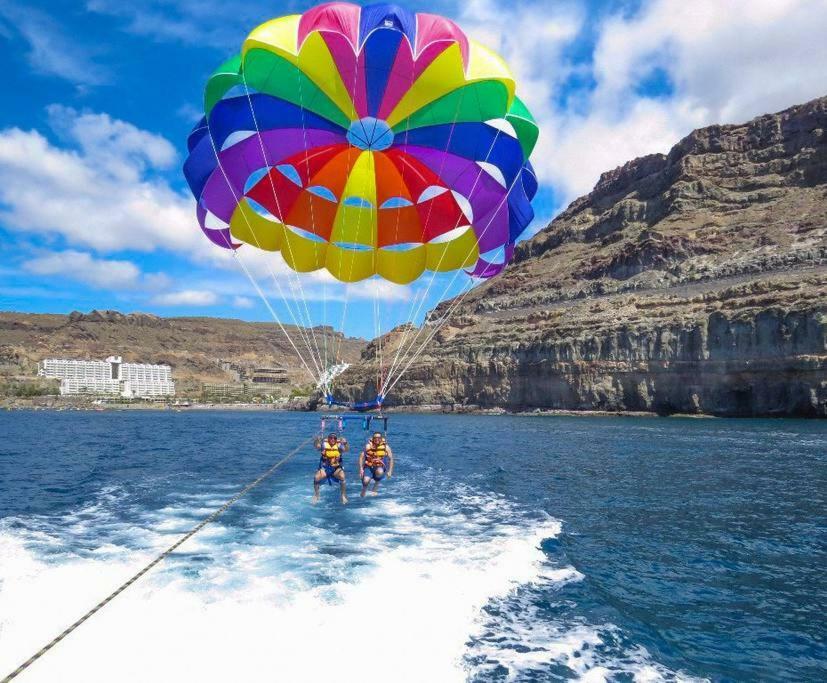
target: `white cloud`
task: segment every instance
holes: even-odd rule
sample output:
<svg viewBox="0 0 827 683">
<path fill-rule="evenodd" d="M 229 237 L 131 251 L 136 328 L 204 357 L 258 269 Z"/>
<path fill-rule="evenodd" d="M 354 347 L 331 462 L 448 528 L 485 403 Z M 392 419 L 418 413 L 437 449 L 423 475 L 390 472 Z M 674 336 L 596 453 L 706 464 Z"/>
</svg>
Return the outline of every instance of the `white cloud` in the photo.
<svg viewBox="0 0 827 683">
<path fill-rule="evenodd" d="M 138 128 L 132 124 L 113 118 L 104 113 L 79 112 L 69 107 L 55 104 L 46 107 L 51 128 L 70 144 L 76 144 L 87 163 L 113 179 L 125 182 L 139 182 L 148 171 L 161 171 L 173 168 L 178 160 L 178 154 L 174 146 L 164 137 Z"/>
<path fill-rule="evenodd" d="M 822 0 L 695 0 L 650 0 L 634 16 L 611 16 L 595 27 L 597 34 L 593 63 L 573 64 L 563 49 L 580 39 L 585 18 L 571 3 L 552 6 L 540 1 L 503 6 L 490 0 L 471 0 L 460 14 L 460 22 L 475 37 L 500 51 L 517 76 L 518 94 L 525 99 L 542 129 L 533 160 L 543 183 L 553 187 L 558 197 L 567 201 L 590 190 L 600 174 L 644 153 L 664 152 L 693 129 L 714 123 L 739 123 L 763 113 L 776 111 L 827 93 L 827 41 L 823 40 L 827 21 L 827 4 Z M 675 91 L 657 99 L 640 93 L 637 86 L 657 67 L 666 73 Z M 574 102 L 562 107 L 553 99 L 568 77 L 577 72 L 593 81 L 594 87 L 576 94 Z"/>
<path fill-rule="evenodd" d="M 59 23 L 45 13 L 30 7 L 21 6 L 9 0 L 0 0 L 0 18 L 6 22 L 0 31 L 0 37 L 11 40 L 14 35 L 19 35 L 28 45 L 27 60 L 32 69 L 36 72 L 65 79 L 80 86 L 91 86 L 107 83 L 110 78 L 109 70 L 95 61 L 94 51 L 80 44 L 70 36 L 66 35 Z"/>
<path fill-rule="evenodd" d="M 37 275 L 54 277 L 58 279 L 67 278 L 86 283 L 99 288 L 130 289 L 138 285 L 141 274 L 140 269 L 130 261 L 120 260 L 99 260 L 84 252 L 68 250 L 60 252 L 55 252 L 29 259 L 22 264 L 25 271 Z"/>
<path fill-rule="evenodd" d="M 6 228 L 23 232 L 62 236 L 69 244 L 107 252 L 123 250 L 152 251 L 160 248 L 195 256 L 207 254 L 213 250 L 198 228 L 194 213 L 195 201 L 190 197 L 173 190 L 158 172 L 169 168 L 177 162 L 175 150 L 164 138 L 103 114 L 80 113 L 72 109 L 55 106 L 49 108 L 50 117 L 58 131 L 72 147 L 55 146 L 39 132 L 11 128 L 0 130 L 0 220 Z"/>
<path fill-rule="evenodd" d="M 254 307 L 254 302 L 251 298 L 243 296 L 235 296 L 233 300 L 233 306 L 237 308 L 244 309 L 250 309 Z"/>
<path fill-rule="evenodd" d="M 237 49 L 248 32 L 258 24 L 281 14 L 287 14 L 290 10 L 284 6 L 280 8 L 268 2 L 225 3 L 220 0 L 149 0 L 139 3 L 127 3 L 116 0 L 88 0 L 87 7 L 91 11 L 120 18 L 128 32 L 161 41 L 171 41 L 202 46 L 210 46 L 226 50 Z"/>
<path fill-rule="evenodd" d="M 48 252 L 29 259 L 22 263 L 23 270 L 31 274 L 42 276 L 58 283 L 65 278 L 84 283 L 100 289 L 117 290 L 132 290 L 137 289 L 156 290 L 170 285 L 169 277 L 161 273 L 144 274 L 138 266 L 128 260 L 99 259 L 88 253 L 74 250 L 65 250 L 56 252 Z"/>
<path fill-rule="evenodd" d="M 152 299 L 153 303 L 163 306 L 209 306 L 214 304 L 219 300 L 216 294 L 207 290 L 199 290 L 187 289 L 158 295 Z"/>
</svg>

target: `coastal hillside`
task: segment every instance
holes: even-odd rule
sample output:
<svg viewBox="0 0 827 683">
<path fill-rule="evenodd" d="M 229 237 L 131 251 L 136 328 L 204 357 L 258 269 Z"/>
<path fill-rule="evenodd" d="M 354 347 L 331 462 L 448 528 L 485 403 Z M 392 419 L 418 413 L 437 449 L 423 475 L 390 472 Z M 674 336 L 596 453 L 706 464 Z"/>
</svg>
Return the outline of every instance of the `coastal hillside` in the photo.
<svg viewBox="0 0 827 683">
<path fill-rule="evenodd" d="M 714 126 L 694 131 L 667 153 L 641 157 L 603 174 L 591 193 L 575 201 L 536 237 L 520 245 L 511 268 L 469 294 L 395 389 L 390 401 L 397 404 L 460 404 L 511 409 L 569 409 L 729 415 L 827 415 L 827 97 L 738 125 Z M 373 394 L 372 369 L 355 368 L 346 375 L 352 396 Z M 392 353 L 400 338 L 399 329 L 384 339 L 385 356 Z M 434 321 L 447 311 L 448 302 L 429 315 Z M 369 345 L 364 354 L 370 362 L 376 349 Z"/>
<path fill-rule="evenodd" d="M 202 383 L 230 383 L 239 381 L 239 376 L 261 367 L 282 367 L 288 372 L 289 384 L 286 389 L 306 386 L 309 380 L 281 330 L 274 323 L 251 323 L 238 320 L 201 317 L 165 318 L 143 313 L 124 314 L 114 311 L 93 311 L 87 314 L 75 312 L 68 315 L 0 313 L 0 364 L 6 376 L 21 379 L 35 375 L 38 361 L 48 357 L 102 359 L 109 355 L 119 355 L 129 362 L 162 363 L 171 365 L 179 393 L 195 395 L 200 392 Z M 335 348 L 344 362 L 351 362 L 358 358 L 365 344 L 364 340 L 345 337 L 329 328 L 315 328 L 319 344 L 326 334 L 330 350 Z M 297 330 L 289 325 L 288 330 L 297 345 L 302 343 Z"/>
</svg>

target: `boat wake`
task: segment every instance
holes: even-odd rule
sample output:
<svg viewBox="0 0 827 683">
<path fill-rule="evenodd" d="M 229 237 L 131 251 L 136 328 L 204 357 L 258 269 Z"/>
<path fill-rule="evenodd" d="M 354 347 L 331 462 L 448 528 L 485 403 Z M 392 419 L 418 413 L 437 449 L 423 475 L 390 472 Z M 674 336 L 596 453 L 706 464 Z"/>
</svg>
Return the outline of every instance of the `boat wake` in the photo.
<svg viewBox="0 0 827 683">
<path fill-rule="evenodd" d="M 560 619 L 548 595 L 564 600 L 567 587 L 585 578 L 574 568 L 549 555 L 542 546 L 562 534 L 559 520 L 527 513 L 503 497 L 459 484 L 445 500 L 428 494 L 415 483 L 398 482 L 392 498 L 377 498 L 343 509 L 328 505 L 311 510 L 295 486 L 245 503 L 236 515 L 225 517 L 188 542 L 171 560 L 137 583 L 26 672 L 27 681 L 263 680 L 317 681 L 328 676 L 343 680 L 394 681 L 539 680 L 574 678 L 605 681 L 621 673 L 636 680 L 670 680 L 676 676 L 653 662 L 645 650 L 622 643 L 614 626 Z M 227 487 L 215 486 L 180 494 L 151 508 L 116 489 L 103 491 L 94 503 L 62 517 L 5 518 L 0 524 L 0 672 L 10 671 L 226 497 Z"/>
</svg>

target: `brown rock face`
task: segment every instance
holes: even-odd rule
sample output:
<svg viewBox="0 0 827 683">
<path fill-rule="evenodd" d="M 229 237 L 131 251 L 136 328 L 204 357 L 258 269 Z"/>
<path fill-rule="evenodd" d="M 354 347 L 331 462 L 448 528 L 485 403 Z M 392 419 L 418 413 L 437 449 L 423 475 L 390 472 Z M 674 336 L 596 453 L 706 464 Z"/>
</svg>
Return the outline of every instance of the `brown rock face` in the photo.
<svg viewBox="0 0 827 683">
<path fill-rule="evenodd" d="M 511 409 L 537 408 L 704 413 L 722 415 L 782 415 L 827 416 L 827 97 L 740 125 L 711 127 L 691 133 L 667 154 L 642 157 L 604 174 L 591 193 L 575 201 L 542 232 L 518 247 L 514 264 L 499 277 L 478 287 L 458 305 L 438 335 L 395 388 L 388 402 L 407 405 L 456 403 Z M 346 374 L 350 395 L 365 397 L 373 393 L 375 368 L 363 366 Z M 383 341 L 389 350 L 398 342 L 398 331 Z M 430 315 L 433 320 L 448 311 L 449 301 Z M 373 361 L 373 344 L 364 352 L 369 365 Z"/>
</svg>

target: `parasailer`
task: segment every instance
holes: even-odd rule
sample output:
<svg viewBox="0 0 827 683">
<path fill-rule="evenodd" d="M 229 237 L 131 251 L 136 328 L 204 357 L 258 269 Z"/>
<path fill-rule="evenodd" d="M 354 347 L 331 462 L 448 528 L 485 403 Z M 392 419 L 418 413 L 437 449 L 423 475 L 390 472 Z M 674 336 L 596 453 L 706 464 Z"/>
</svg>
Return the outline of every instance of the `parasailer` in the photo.
<svg viewBox="0 0 827 683">
<path fill-rule="evenodd" d="M 364 497 L 371 482 L 374 483 L 370 493 L 377 494 L 381 480 L 386 476 L 390 479 L 393 475 L 394 463 L 393 452 L 384 435 L 377 431 L 371 437 L 360 454 L 358 462 L 359 468 L 359 475 L 362 482 L 362 488 L 360 496 Z"/>
<path fill-rule="evenodd" d="M 334 480 L 340 484 L 340 497 L 342 504 L 348 504 L 346 493 L 346 476 L 343 467 L 343 456 L 349 449 L 347 438 L 338 436 L 334 431 L 325 440 L 318 436 L 314 441 L 314 446 L 320 453 L 319 465 L 313 480 L 314 492 L 312 503 L 317 503 L 320 496 L 320 483 L 326 479 L 330 486 Z"/>
<path fill-rule="evenodd" d="M 514 77 L 500 56 L 467 36 L 455 22 L 435 14 L 412 12 L 396 5 L 334 2 L 268 21 L 254 29 L 244 41 L 239 54 L 224 63 L 209 77 L 204 94 L 204 116 L 189 135 L 184 173 L 197 203 L 196 215 L 203 232 L 214 244 L 233 253 L 328 404 L 369 411 L 381 408 L 389 393 L 462 299 L 453 300 L 442 317 L 419 327 L 406 325 L 389 364 L 382 350 L 383 300 L 389 287 L 410 287 L 408 322 L 418 319 L 436 282 L 447 295 L 458 277 L 470 287 L 501 272 L 511 260 L 517 240 L 533 218 L 531 202 L 539 187 L 529 159 L 539 131 L 526 105 L 517 97 Z M 366 281 L 373 294 L 377 346 L 375 392 L 359 403 L 335 398 L 333 384 L 347 367 L 334 344 L 318 338 L 304 290 L 310 272 L 314 280 L 343 288 L 342 329 L 349 310 L 362 317 L 366 309 L 348 308 L 349 284 Z M 280 314 L 239 254 L 252 250 L 267 257 L 264 262 L 284 303 Z M 296 324 L 290 332 L 280 319 L 285 310 Z M 290 270 L 277 276 L 275 270 L 283 264 Z"/>
</svg>

